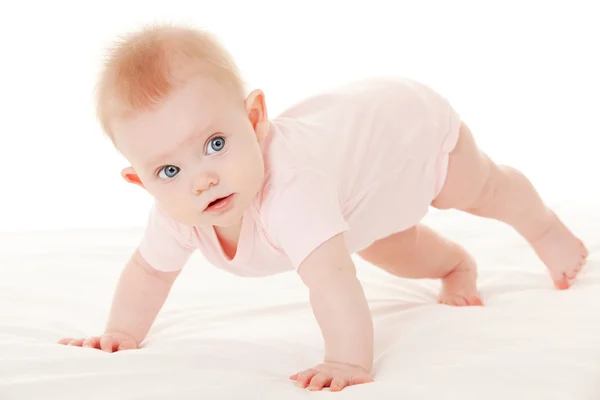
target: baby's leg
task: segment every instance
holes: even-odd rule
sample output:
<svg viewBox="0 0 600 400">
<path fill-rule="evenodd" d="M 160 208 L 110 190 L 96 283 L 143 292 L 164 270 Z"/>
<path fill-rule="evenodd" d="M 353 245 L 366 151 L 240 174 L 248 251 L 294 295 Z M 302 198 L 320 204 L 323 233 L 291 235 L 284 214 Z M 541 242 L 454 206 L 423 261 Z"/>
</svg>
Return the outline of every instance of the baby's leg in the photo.
<svg viewBox="0 0 600 400">
<path fill-rule="evenodd" d="M 393 234 L 377 241 L 358 253 L 362 258 L 392 274 L 401 277 L 419 279 L 442 279 L 443 289 L 439 298 L 440 303 L 459 306 L 472 305 L 482 305 L 476 286 L 477 271 L 474 259 L 460 246 L 448 240 L 424 225 L 420 224 L 408 230 Z"/>
<path fill-rule="evenodd" d="M 459 209 L 478 216 L 495 219 L 510 225 L 528 241 L 536 253 L 548 268 L 555 285 L 559 289 L 569 288 L 569 279 L 574 279 L 582 267 L 588 254 L 584 245 L 559 219 L 544 203 L 531 183 L 523 174 L 511 167 L 497 165 L 479 149 L 468 127 L 462 123 L 457 145 L 450 157 L 446 182 L 439 195 L 432 203 L 434 207 L 442 209 Z"/>
</svg>

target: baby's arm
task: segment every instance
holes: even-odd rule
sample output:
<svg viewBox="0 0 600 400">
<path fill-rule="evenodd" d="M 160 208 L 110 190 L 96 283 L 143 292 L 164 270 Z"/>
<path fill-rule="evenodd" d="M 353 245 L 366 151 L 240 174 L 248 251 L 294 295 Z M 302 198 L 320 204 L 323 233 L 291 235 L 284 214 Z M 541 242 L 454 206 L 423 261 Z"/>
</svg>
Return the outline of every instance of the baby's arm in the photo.
<svg viewBox="0 0 600 400">
<path fill-rule="evenodd" d="M 98 348 L 109 352 L 121 350 L 138 348 L 150 329 L 158 313 L 162 307 L 179 272 L 163 272 L 152 268 L 141 256 L 137 250 L 124 268 L 117 283 L 107 324 L 103 335 L 84 339 L 77 339 L 69 338 L 63 339 L 58 343 Z"/>
<path fill-rule="evenodd" d="M 116 288 L 110 313 L 105 332 L 109 333 L 116 332 L 129 334 L 139 344 L 143 341 L 151 327 L 158 313 L 162 307 L 179 272 L 165 272 L 154 269 L 143 259 L 137 250 L 122 272 Z"/>
<path fill-rule="evenodd" d="M 337 235 L 312 252 L 300 266 L 299 274 L 309 289 L 311 305 L 322 332 L 325 344 L 324 363 L 290 377 L 297 381 L 299 386 L 319 390 L 323 387 L 328 386 L 335 391 L 349 385 L 369 382 L 373 380 L 370 373 L 373 359 L 373 325 L 370 311 L 361 285 L 356 275 L 356 269 L 343 240 L 343 235 Z"/>
</svg>

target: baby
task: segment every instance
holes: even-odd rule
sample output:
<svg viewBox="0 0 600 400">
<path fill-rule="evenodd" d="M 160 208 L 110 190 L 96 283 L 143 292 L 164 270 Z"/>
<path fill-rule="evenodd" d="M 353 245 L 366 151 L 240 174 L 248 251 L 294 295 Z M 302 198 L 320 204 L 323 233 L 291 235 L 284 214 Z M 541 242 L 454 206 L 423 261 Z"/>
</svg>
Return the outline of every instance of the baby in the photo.
<svg viewBox="0 0 600 400">
<path fill-rule="evenodd" d="M 456 209 L 509 224 L 525 239 L 547 267 L 556 288 L 567 289 L 587 259 L 587 249 L 544 203 L 528 179 L 514 168 L 497 165 L 478 148 L 470 130 L 447 100 L 425 85 L 403 78 L 372 78 L 342 85 L 305 99 L 271 120 L 268 116 L 264 93 L 258 89 L 247 94 L 233 59 L 211 34 L 186 27 L 156 24 L 131 34 L 112 49 L 99 80 L 97 112 L 102 128 L 131 166 L 121 172 L 126 181 L 144 188 L 155 200 L 143 238 L 120 276 L 104 334 L 84 339 L 62 339 L 61 344 L 96 348 L 110 352 L 139 348 L 165 301 L 174 282 L 194 250 L 199 250 L 210 263 L 240 276 L 262 276 L 295 270 L 309 290 L 310 303 L 324 339 L 323 362 L 289 377 L 304 389 L 341 391 L 345 386 L 372 382 L 373 326 L 367 301 L 355 270 L 353 254 L 399 277 L 441 279 L 440 303 L 453 306 L 482 306 L 476 285 L 477 264 L 465 249 L 419 222 L 431 206 L 440 209 Z"/>
</svg>

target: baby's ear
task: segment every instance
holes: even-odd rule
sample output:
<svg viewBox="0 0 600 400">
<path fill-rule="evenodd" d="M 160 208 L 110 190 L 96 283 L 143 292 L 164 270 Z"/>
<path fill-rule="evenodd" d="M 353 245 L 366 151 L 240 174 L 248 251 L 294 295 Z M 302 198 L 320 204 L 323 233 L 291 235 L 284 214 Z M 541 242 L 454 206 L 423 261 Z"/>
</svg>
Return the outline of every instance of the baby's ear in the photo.
<svg viewBox="0 0 600 400">
<path fill-rule="evenodd" d="M 245 103 L 250 121 L 256 133 L 258 140 L 261 141 L 265 138 L 269 130 L 269 124 L 265 99 L 264 94 L 262 90 L 256 89 L 250 93 L 246 99 Z"/>
<path fill-rule="evenodd" d="M 144 188 L 144 186 L 135 170 L 131 166 L 123 169 L 121 172 L 122 177 L 129 183 L 135 184 L 143 188 Z"/>
</svg>

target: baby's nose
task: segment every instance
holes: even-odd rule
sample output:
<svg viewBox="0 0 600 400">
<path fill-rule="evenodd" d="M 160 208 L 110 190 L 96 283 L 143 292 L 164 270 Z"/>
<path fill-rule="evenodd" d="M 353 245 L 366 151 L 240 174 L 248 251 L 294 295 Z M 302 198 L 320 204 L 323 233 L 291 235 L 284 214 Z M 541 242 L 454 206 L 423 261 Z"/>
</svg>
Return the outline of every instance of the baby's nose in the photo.
<svg viewBox="0 0 600 400">
<path fill-rule="evenodd" d="M 218 179 L 217 175 L 213 173 L 202 172 L 197 174 L 193 182 L 193 193 L 198 195 L 202 193 L 218 183 Z"/>
</svg>

